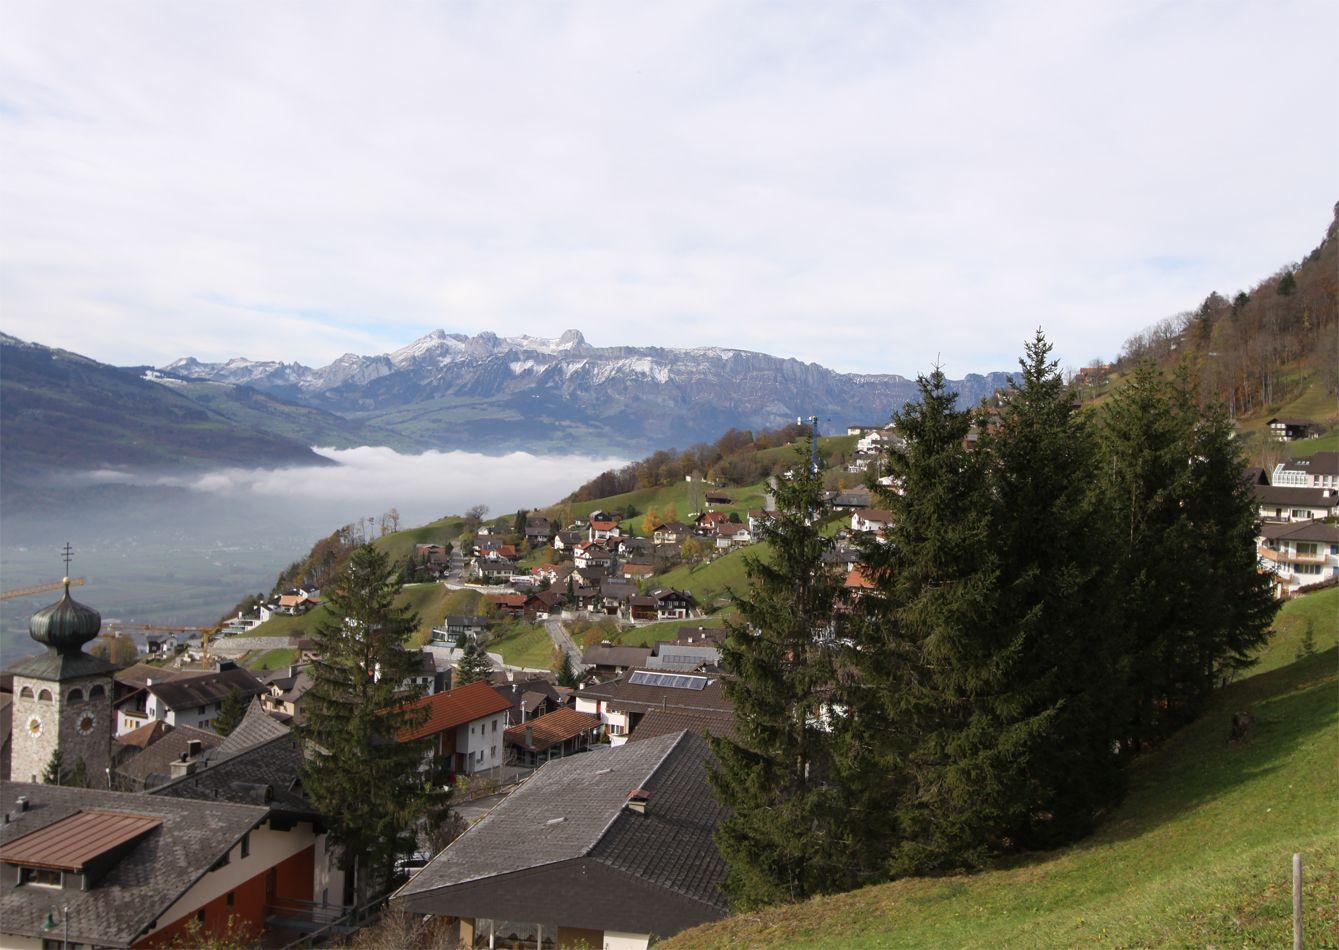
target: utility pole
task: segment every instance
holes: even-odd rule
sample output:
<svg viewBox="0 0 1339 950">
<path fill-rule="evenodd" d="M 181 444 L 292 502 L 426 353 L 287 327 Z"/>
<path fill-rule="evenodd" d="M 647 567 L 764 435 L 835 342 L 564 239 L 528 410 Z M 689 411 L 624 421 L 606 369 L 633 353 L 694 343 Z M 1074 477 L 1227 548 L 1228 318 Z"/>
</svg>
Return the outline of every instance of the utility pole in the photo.
<svg viewBox="0 0 1339 950">
<path fill-rule="evenodd" d="M 1303 886 L 1302 853 L 1294 853 L 1292 860 L 1293 893 L 1293 944 L 1294 950 L 1303 950 Z"/>
<path fill-rule="evenodd" d="M 810 416 L 811 428 L 811 472 L 816 475 L 819 471 L 818 450 L 819 428 L 819 418 L 815 415 Z"/>
</svg>

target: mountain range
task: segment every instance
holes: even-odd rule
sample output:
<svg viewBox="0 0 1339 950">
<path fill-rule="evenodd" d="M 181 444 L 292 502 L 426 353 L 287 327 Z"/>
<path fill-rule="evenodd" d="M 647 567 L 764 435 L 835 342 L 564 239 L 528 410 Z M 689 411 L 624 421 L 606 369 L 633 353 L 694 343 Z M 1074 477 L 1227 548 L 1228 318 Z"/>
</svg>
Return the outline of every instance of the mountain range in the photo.
<svg viewBox="0 0 1339 950">
<path fill-rule="evenodd" d="M 550 452 L 641 452 L 711 440 L 730 428 L 774 427 L 815 413 L 830 426 L 887 421 L 890 413 L 915 396 L 915 383 L 899 375 L 843 374 L 812 363 L 729 348 L 594 347 L 575 329 L 553 339 L 525 336 L 505 338 L 488 331 L 471 336 L 437 330 L 392 353 L 367 356 L 348 353 L 325 367 L 241 358 L 209 364 L 187 356 L 158 369 L 166 377 L 245 386 L 294 404 L 320 409 L 397 435 L 423 447 Z M 970 375 L 952 384 L 970 404 L 1008 382 L 1007 374 Z"/>
</svg>

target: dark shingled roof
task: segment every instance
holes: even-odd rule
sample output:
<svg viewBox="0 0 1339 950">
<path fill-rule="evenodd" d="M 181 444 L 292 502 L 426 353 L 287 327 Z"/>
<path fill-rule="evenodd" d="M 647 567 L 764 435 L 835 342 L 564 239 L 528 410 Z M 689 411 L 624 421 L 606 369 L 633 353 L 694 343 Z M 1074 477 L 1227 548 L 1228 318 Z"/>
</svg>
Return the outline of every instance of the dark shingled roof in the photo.
<svg viewBox="0 0 1339 950">
<path fill-rule="evenodd" d="M 171 779 L 171 764 L 188 751 L 188 743 L 197 739 L 205 751 L 218 747 L 224 740 L 214 733 L 186 726 L 172 727 L 162 723 L 167 727 L 158 738 L 141 750 L 128 756 L 114 768 L 114 772 L 121 781 L 127 783 L 124 787 L 139 790 L 162 784 Z"/>
<path fill-rule="evenodd" d="M 725 712 L 715 715 L 687 713 L 677 710 L 652 709 L 645 713 L 629 735 L 628 742 L 638 742 L 684 731 L 721 738 L 734 738 L 736 733 L 736 722 L 733 712 Z"/>
<path fill-rule="evenodd" d="M 164 682 L 156 681 L 146 688 L 168 707 L 174 710 L 192 709 L 222 701 L 235 690 L 247 697 L 253 696 L 263 691 L 264 687 L 254 675 L 245 669 L 232 668 L 203 675 Z"/>
<path fill-rule="evenodd" d="M 1252 487 L 1256 502 L 1263 504 L 1294 505 L 1322 508 L 1339 507 L 1339 496 L 1331 494 L 1327 496 L 1324 489 L 1318 488 L 1265 485 L 1257 485 Z"/>
<path fill-rule="evenodd" d="M 262 742 L 289 734 L 290 728 L 274 719 L 266 710 L 259 697 L 254 697 L 241 720 L 234 729 L 223 741 L 213 758 L 222 759 Z"/>
<path fill-rule="evenodd" d="M 689 732 L 550 761 L 441 853 L 396 893 L 397 898 L 426 895 L 473 882 L 579 859 L 590 859 L 703 906 L 714 916 L 726 914 L 726 903 L 719 889 L 727 870 L 711 838 L 723 813 L 709 789 L 706 772 L 709 751 L 704 739 Z M 631 792 L 640 789 L 650 792 L 646 814 L 634 814 L 626 807 Z M 568 882 L 572 901 L 583 901 L 582 875 L 557 876 L 554 883 Z M 431 906 L 431 899 L 413 902 L 416 909 Z"/>
<path fill-rule="evenodd" d="M 639 712 L 667 708 L 702 715 L 718 716 L 724 713 L 732 713 L 733 707 L 724 694 L 719 677 L 708 675 L 708 682 L 704 689 L 697 690 L 647 684 L 634 684 L 629 681 L 635 670 L 629 670 L 617 679 L 584 688 L 575 695 L 581 699 L 601 699 L 617 710 Z M 648 670 L 653 673 L 662 673 L 662 670 Z"/>
<path fill-rule="evenodd" d="M 128 947 L 249 831 L 267 818 L 267 809 L 232 804 L 167 799 L 148 795 L 5 781 L 0 787 L 0 800 L 8 806 L 21 795 L 30 799 L 29 812 L 10 811 L 11 822 L 0 826 L 0 846 L 85 810 L 118 811 L 160 819 L 162 823 L 139 839 L 90 890 L 67 889 L 58 891 L 42 888 L 8 886 L 0 888 L 0 915 L 5 933 L 49 938 L 40 926 L 53 905 L 68 905 L 69 940 L 87 945 Z"/>
<path fill-rule="evenodd" d="M 640 666 L 652 655 L 651 648 L 605 645 L 589 646 L 582 655 L 582 663 L 589 666 L 632 667 Z"/>
<path fill-rule="evenodd" d="M 87 676 L 113 673 L 116 668 L 104 659 L 85 653 L 62 653 L 49 649 L 45 653 L 26 659 L 11 667 L 10 672 L 16 675 L 51 681 L 62 681 Z"/>
</svg>

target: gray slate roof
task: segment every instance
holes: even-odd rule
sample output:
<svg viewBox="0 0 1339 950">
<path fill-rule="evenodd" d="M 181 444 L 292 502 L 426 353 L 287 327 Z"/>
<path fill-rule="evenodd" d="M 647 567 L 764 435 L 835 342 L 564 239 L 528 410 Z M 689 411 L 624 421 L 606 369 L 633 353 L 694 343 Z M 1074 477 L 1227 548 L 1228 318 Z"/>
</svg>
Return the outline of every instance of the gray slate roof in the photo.
<svg viewBox="0 0 1339 950">
<path fill-rule="evenodd" d="M 5 886 L 0 889 L 0 931 L 47 938 L 40 925 L 54 904 L 68 904 L 70 942 L 122 947 L 130 945 L 244 835 L 267 817 L 266 808 L 161 798 L 149 795 L 24 783 L 0 782 L 0 797 L 12 820 L 0 827 L 0 846 L 83 810 L 98 809 L 161 817 L 162 824 L 139 841 L 88 891 L 72 889 L 55 892 L 42 888 Z M 28 797 L 31 810 L 19 814 L 13 804 L 20 795 Z"/>
<path fill-rule="evenodd" d="M 197 676 L 162 682 L 156 680 L 146 688 L 168 707 L 174 710 L 191 709 L 222 701 L 234 690 L 241 692 L 245 698 L 263 692 L 264 687 L 250 671 L 238 667 Z"/>
<path fill-rule="evenodd" d="M 51 649 L 43 653 L 26 659 L 11 667 L 8 671 L 16 675 L 49 681 L 64 681 L 86 676 L 113 673 L 116 668 L 104 659 L 83 652 L 73 653 L 61 653 Z"/>
<path fill-rule="evenodd" d="M 187 726 L 170 727 L 165 723 L 166 729 L 161 737 L 147 747 L 126 756 L 114 769 L 117 776 L 136 790 L 152 787 L 171 780 L 171 763 L 188 751 L 188 743 L 193 740 L 201 742 L 203 750 L 210 750 L 219 746 L 224 740 L 214 733 Z"/>
<path fill-rule="evenodd" d="M 706 775 L 707 745 L 698 735 L 682 733 L 551 761 L 442 852 L 397 892 L 396 897 L 405 897 L 580 858 L 590 858 L 654 884 L 724 911 L 726 904 L 719 890 L 727 869 L 712 841 L 712 834 L 722 814 L 709 789 Z M 641 788 L 651 792 L 646 815 L 633 814 L 625 808 L 631 791 Z M 571 882 L 573 900 L 581 900 L 581 880 L 575 876 Z"/>
</svg>

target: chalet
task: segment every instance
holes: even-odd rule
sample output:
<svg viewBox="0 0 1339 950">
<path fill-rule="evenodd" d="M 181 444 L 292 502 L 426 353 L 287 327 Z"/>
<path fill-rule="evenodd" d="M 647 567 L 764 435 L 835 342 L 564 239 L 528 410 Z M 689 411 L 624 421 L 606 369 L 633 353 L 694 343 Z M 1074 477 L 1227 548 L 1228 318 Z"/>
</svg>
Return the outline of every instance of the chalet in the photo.
<svg viewBox="0 0 1339 950">
<path fill-rule="evenodd" d="M 589 527 L 585 537 L 587 541 L 607 541 L 613 537 L 618 537 L 623 534 L 623 530 L 619 526 L 619 516 L 611 515 L 607 512 L 591 512 L 588 523 Z"/>
<path fill-rule="evenodd" d="M 604 641 L 599 645 L 587 647 L 582 656 L 582 665 L 600 675 L 620 675 L 628 670 L 643 665 L 652 654 L 652 649 L 643 647 L 615 646 L 609 641 Z"/>
<path fill-rule="evenodd" d="M 1271 475 L 1270 482 L 1275 486 L 1339 489 L 1339 452 L 1316 452 L 1309 457 L 1292 459 L 1278 464 Z"/>
<path fill-rule="evenodd" d="M 476 558 L 471 570 L 471 575 L 487 584 L 497 584 L 509 582 L 519 571 L 516 562 L 506 557 L 495 556 L 484 556 Z"/>
<path fill-rule="evenodd" d="M 770 523 L 775 520 L 776 516 L 774 512 L 769 512 L 762 509 L 750 509 L 747 515 L 747 524 L 751 533 L 757 536 L 763 526 Z"/>
<path fill-rule="evenodd" d="M 304 697 L 314 683 L 308 664 L 290 666 L 278 671 L 264 681 L 267 692 L 261 695 L 261 699 L 267 711 L 273 716 L 293 722 L 302 722 L 304 718 L 302 708 Z"/>
<path fill-rule="evenodd" d="M 557 532 L 553 540 L 552 545 L 557 551 L 569 551 L 584 540 L 588 540 L 586 532 L 574 530 L 564 530 Z"/>
<path fill-rule="evenodd" d="M 1339 525 L 1316 521 L 1297 524 L 1265 525 L 1257 542 L 1257 552 L 1261 569 L 1269 573 L 1277 596 L 1290 598 L 1302 588 L 1339 578 Z"/>
<path fill-rule="evenodd" d="M 882 509 L 865 508 L 853 512 L 851 516 L 850 527 L 852 531 L 869 532 L 883 532 L 891 523 L 892 517 L 889 511 Z"/>
<path fill-rule="evenodd" d="M 644 595 L 631 598 L 630 603 L 633 619 L 656 620 L 686 619 L 696 603 L 691 594 L 672 588 L 659 588 Z"/>
<path fill-rule="evenodd" d="M 638 668 L 631 670 L 614 680 L 584 687 L 575 693 L 575 709 L 600 716 L 612 745 L 622 744 L 644 714 L 653 709 L 672 709 L 702 717 L 733 718 L 733 707 L 723 691 L 720 678 L 714 675 L 690 674 Z"/>
<path fill-rule="evenodd" d="M 1321 428 L 1315 421 L 1290 418 L 1283 418 L 1275 417 L 1268 420 L 1266 424 L 1272 437 L 1279 441 L 1291 441 L 1318 436 Z"/>
<path fill-rule="evenodd" d="M 728 907 L 721 890 L 727 867 L 714 846 L 713 833 L 724 812 L 708 787 L 709 748 L 699 735 L 678 732 L 617 749 L 607 748 L 549 762 L 445 849 L 393 895 L 392 902 L 412 914 L 459 920 L 451 945 L 467 947 L 587 947 L 646 950 L 652 941 L 728 915 Z"/>
<path fill-rule="evenodd" d="M 1088 366 L 1080 368 L 1075 377 L 1075 381 L 1079 386 L 1089 387 L 1101 385 L 1108 381 L 1111 366 L 1106 365 Z"/>
<path fill-rule="evenodd" d="M 415 549 L 415 559 L 421 562 L 442 564 L 447 562 L 449 554 L 445 546 L 436 544 L 416 544 Z"/>
<path fill-rule="evenodd" d="M 710 490 L 704 493 L 704 503 L 709 506 L 716 505 L 729 505 L 733 503 L 733 499 L 727 492 Z"/>
<path fill-rule="evenodd" d="M 506 681 L 504 673 L 498 672 L 488 678 L 491 688 L 509 702 L 507 725 L 512 726 L 565 707 L 567 702 L 566 695 L 569 691 L 556 686 L 551 674 L 529 674 L 529 679 Z"/>
<path fill-rule="evenodd" d="M 7 947 L 143 947 L 236 941 L 236 926 L 258 943 L 267 926 L 267 909 L 285 901 L 313 901 L 313 833 L 288 831 L 271 819 L 271 808 L 258 800 L 245 804 L 52 785 L 5 782 L 0 785 L 5 817 L 0 827 L 0 871 L 5 879 L 0 944 Z"/>
<path fill-rule="evenodd" d="M 688 526 L 680 522 L 672 522 L 659 524 L 653 530 L 652 536 L 656 545 L 668 544 L 677 547 L 689 538 L 692 532 Z"/>
<path fill-rule="evenodd" d="M 625 581 L 607 578 L 600 583 L 600 591 L 604 612 L 612 615 L 626 612 L 631 599 L 638 595 L 636 584 Z"/>
<path fill-rule="evenodd" d="M 551 588 L 546 590 L 536 591 L 528 595 L 524 609 L 525 614 L 542 620 L 561 612 L 562 605 L 566 598 L 566 591 L 562 589 Z"/>
<path fill-rule="evenodd" d="M 519 765 L 536 766 L 553 759 L 585 751 L 596 741 L 602 725 L 598 716 L 566 708 L 544 714 L 507 728 L 504 733 L 504 741 L 508 752 Z"/>
<path fill-rule="evenodd" d="M 502 732 L 505 728 L 511 704 L 486 682 L 477 682 L 416 700 L 410 707 L 425 709 L 427 717 L 423 723 L 403 732 L 400 737 L 403 742 L 431 738 L 433 754 L 439 765 L 451 774 L 473 774 L 503 765 Z"/>
<path fill-rule="evenodd" d="M 873 502 L 871 489 L 864 487 L 842 489 L 832 493 L 829 502 L 834 509 L 843 510 L 854 510 L 871 508 Z"/>
<path fill-rule="evenodd" d="M 531 517 L 526 520 L 523 537 L 533 545 L 538 546 L 547 545 L 552 538 L 555 532 L 554 526 L 550 519 L 541 517 Z"/>
<path fill-rule="evenodd" d="M 572 572 L 571 577 L 579 586 L 593 586 L 598 590 L 599 585 L 610 575 L 606 565 L 596 564 L 590 566 L 575 568 Z"/>
<path fill-rule="evenodd" d="M 695 520 L 696 527 L 700 530 L 707 530 L 714 531 L 716 525 L 728 522 L 729 518 L 727 513 L 716 511 L 708 511 L 699 515 Z"/>
<path fill-rule="evenodd" d="M 881 453 L 886 449 L 904 444 L 904 440 L 889 426 L 866 434 L 859 439 L 856 446 L 857 451 L 863 453 Z"/>
<path fill-rule="evenodd" d="M 486 596 L 486 600 L 497 608 L 500 613 L 512 617 L 521 617 L 525 612 L 529 599 L 528 595 L 517 593 L 510 594 L 498 594 Z"/>
<path fill-rule="evenodd" d="M 611 550 L 626 559 L 639 558 L 650 559 L 655 553 L 655 543 L 653 539 L 628 536 L 618 538 Z"/>
<path fill-rule="evenodd" d="M 1253 492 L 1261 520 L 1267 522 L 1298 522 L 1322 519 L 1339 514 L 1339 489 L 1307 488 L 1267 485 L 1254 487 Z"/>
<path fill-rule="evenodd" d="M 853 596 L 859 596 L 867 591 L 875 589 L 874 583 L 859 565 L 848 571 L 844 581 L 844 589 Z"/>
<path fill-rule="evenodd" d="M 609 567 L 613 557 L 601 542 L 588 540 L 578 544 L 573 552 L 573 563 L 578 569 L 596 566 Z"/>
<path fill-rule="evenodd" d="M 130 732 L 154 720 L 162 720 L 174 726 L 184 725 L 209 730 L 223 703 L 232 692 L 238 692 L 248 702 L 266 690 L 252 673 L 225 661 L 217 671 L 197 676 L 169 679 L 147 678 L 143 688 L 132 692 L 115 701 L 118 735 Z"/>
<path fill-rule="evenodd" d="M 497 621 L 487 617 L 475 615 L 446 615 L 441 626 L 432 629 L 432 641 L 454 647 L 462 647 L 466 641 L 477 641 L 481 638 L 486 638 Z"/>
<path fill-rule="evenodd" d="M 748 526 L 740 523 L 725 522 L 717 525 L 715 539 L 716 547 L 722 549 L 747 545 L 753 543 L 753 536 Z"/>
</svg>

